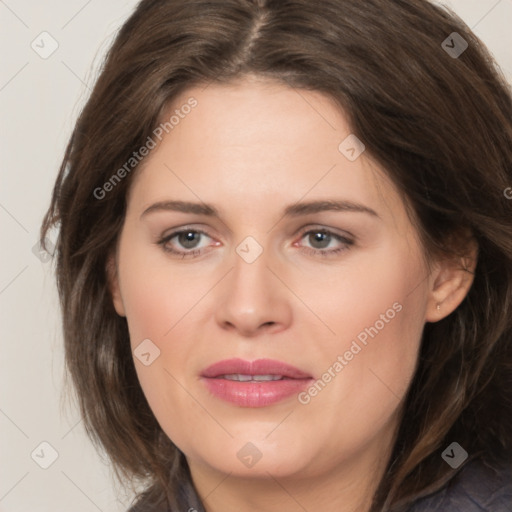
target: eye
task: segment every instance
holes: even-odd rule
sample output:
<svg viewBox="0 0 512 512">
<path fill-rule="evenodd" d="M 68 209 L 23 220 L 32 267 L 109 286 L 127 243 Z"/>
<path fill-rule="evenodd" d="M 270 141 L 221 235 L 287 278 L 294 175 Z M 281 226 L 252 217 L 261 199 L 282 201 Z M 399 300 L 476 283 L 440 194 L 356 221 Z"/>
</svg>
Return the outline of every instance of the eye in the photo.
<svg viewBox="0 0 512 512">
<path fill-rule="evenodd" d="M 211 238 L 204 231 L 184 228 L 173 232 L 159 239 L 157 244 L 161 245 L 164 251 L 177 255 L 181 255 L 183 258 L 188 257 L 192 257 L 200 255 L 202 252 L 202 247 L 198 248 L 198 244 L 201 238 L 204 237 Z M 180 245 L 185 250 L 179 250 Z M 176 239 L 175 243 L 171 243 L 173 239 Z M 177 244 L 179 248 L 175 248 Z"/>
<path fill-rule="evenodd" d="M 201 238 L 211 238 L 207 233 L 201 230 L 188 228 L 182 228 L 162 237 L 156 243 L 162 247 L 164 251 L 184 258 L 189 257 L 197 257 L 204 253 L 204 249 L 208 246 L 200 245 Z M 336 255 L 346 250 L 355 243 L 354 241 L 346 237 L 324 228 L 304 230 L 300 237 L 301 240 L 305 238 L 312 247 L 299 245 L 303 251 L 310 255 L 320 255 L 324 257 Z M 221 245 L 217 241 L 214 245 Z"/>
<path fill-rule="evenodd" d="M 301 233 L 301 240 L 305 238 L 313 247 L 303 247 L 303 250 L 309 255 L 333 256 L 347 249 L 354 244 L 354 241 L 346 237 L 333 232 L 324 228 L 320 228 L 316 229 L 311 229 Z M 332 247 L 333 242 L 338 243 L 338 247 Z"/>
</svg>

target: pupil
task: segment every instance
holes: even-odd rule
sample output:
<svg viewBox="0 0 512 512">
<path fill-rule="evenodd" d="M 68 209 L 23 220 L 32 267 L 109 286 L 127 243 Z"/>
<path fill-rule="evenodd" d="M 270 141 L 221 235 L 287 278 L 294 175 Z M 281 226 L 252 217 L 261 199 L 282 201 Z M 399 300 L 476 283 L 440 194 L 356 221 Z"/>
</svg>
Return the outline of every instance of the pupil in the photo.
<svg viewBox="0 0 512 512">
<path fill-rule="evenodd" d="M 194 243 L 197 241 L 193 239 L 197 236 L 195 232 L 187 232 L 185 233 L 181 233 L 180 236 L 181 239 L 180 242 L 184 247 L 188 248 L 192 248 Z"/>
<path fill-rule="evenodd" d="M 316 232 L 318 233 L 314 233 L 313 242 L 315 242 L 311 244 L 315 247 L 315 244 L 318 243 L 322 244 L 322 243 L 326 244 L 316 248 L 324 248 L 328 246 L 329 244 L 330 239 L 330 235 L 320 232 Z M 327 241 L 327 244 L 324 243 Z"/>
</svg>

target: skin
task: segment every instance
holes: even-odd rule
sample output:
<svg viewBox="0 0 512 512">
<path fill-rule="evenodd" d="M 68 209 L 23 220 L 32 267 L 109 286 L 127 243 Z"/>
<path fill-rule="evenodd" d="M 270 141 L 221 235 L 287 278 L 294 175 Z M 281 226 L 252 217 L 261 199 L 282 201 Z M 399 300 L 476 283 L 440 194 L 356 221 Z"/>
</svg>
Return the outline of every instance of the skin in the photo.
<svg viewBox="0 0 512 512">
<path fill-rule="evenodd" d="M 423 326 L 446 317 L 461 303 L 471 286 L 472 276 L 460 269 L 461 261 L 432 261 L 429 273 L 416 231 L 406 212 L 402 196 L 366 151 L 352 163 L 337 148 L 351 132 L 343 112 L 326 96 L 251 77 L 227 85 L 197 86 L 177 97 L 169 113 L 193 96 L 199 103 L 148 156 L 134 178 L 111 276 L 111 290 L 116 311 L 127 318 L 133 350 L 146 338 L 159 348 L 161 354 L 147 367 L 134 357 L 140 384 L 161 427 L 187 457 L 193 481 L 209 512 L 324 510 L 328 511 L 369 511 L 370 498 L 385 470 L 399 420 L 401 403 L 414 374 Z M 258 408 L 237 407 L 209 394 L 198 374 L 213 362 L 233 357 L 248 359 L 270 358 L 288 362 L 319 379 L 365 328 L 372 326 L 396 302 L 403 307 L 308 404 L 300 404 L 296 395 L 271 406 Z M 328 199 L 353 201 L 374 209 L 378 217 L 359 212 L 326 211 L 291 218 L 283 217 L 284 207 L 293 203 Z M 207 231 L 192 241 L 202 253 L 185 259 L 167 252 L 157 242 L 163 236 L 183 227 Z M 172 200 L 210 203 L 220 212 L 221 218 L 166 210 L 142 214 L 151 204 Z M 264 251 L 253 263 L 247 263 L 235 250 L 247 236 L 252 236 Z M 236 454 L 249 441 L 261 452 L 261 459 L 252 467 L 246 467 Z M 320 243 L 305 231 L 324 228 L 354 241 L 350 247 L 335 238 Z M 176 236 L 166 244 L 183 253 L 193 250 Z M 326 257 L 307 250 L 326 251 L 342 247 L 346 250 Z M 477 257 L 473 250 L 465 264 Z"/>
</svg>

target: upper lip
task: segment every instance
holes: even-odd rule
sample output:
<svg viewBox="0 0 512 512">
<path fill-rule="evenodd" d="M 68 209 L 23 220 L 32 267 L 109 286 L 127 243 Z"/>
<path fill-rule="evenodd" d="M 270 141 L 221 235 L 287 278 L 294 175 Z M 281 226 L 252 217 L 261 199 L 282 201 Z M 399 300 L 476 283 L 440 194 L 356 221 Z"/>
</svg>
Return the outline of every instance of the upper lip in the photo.
<svg viewBox="0 0 512 512">
<path fill-rule="evenodd" d="M 201 377 L 213 378 L 225 375 L 235 374 L 250 375 L 280 375 L 284 377 L 295 379 L 307 379 L 312 377 L 308 374 L 295 367 L 280 361 L 268 359 L 258 359 L 251 362 L 237 358 L 233 358 L 217 362 L 209 366 L 201 372 Z"/>
</svg>

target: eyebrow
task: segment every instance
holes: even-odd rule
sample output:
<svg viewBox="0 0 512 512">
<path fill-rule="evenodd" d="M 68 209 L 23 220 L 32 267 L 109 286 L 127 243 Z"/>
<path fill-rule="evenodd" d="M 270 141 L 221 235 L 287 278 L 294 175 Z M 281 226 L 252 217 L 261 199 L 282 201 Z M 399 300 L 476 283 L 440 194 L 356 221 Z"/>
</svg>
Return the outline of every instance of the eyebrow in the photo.
<svg viewBox="0 0 512 512">
<path fill-rule="evenodd" d="M 296 217 L 328 211 L 364 213 L 380 219 L 380 215 L 372 209 L 364 205 L 350 201 L 344 200 L 321 200 L 317 201 L 302 202 L 290 205 L 285 208 L 282 217 Z M 148 207 L 141 215 L 141 218 L 150 213 L 164 211 L 175 211 L 185 213 L 189 213 L 220 218 L 219 212 L 214 206 L 209 204 L 174 200 L 157 202 Z"/>
</svg>

